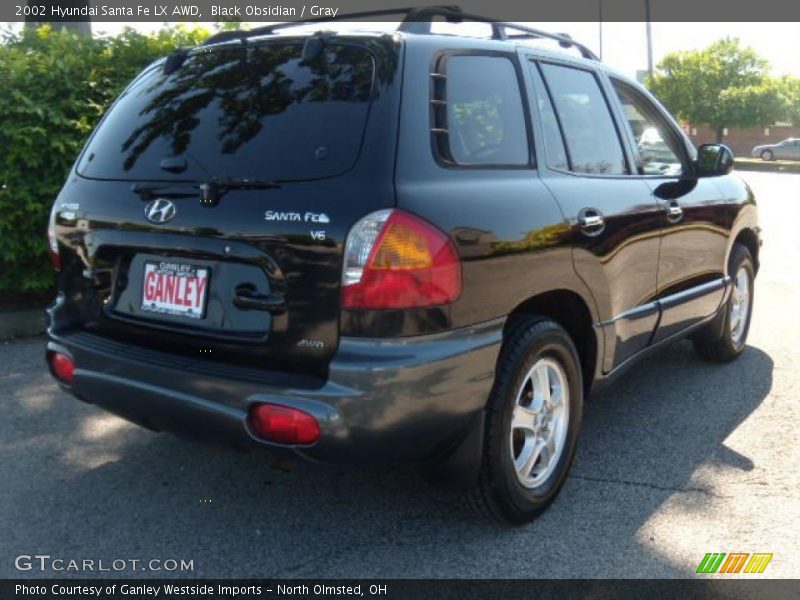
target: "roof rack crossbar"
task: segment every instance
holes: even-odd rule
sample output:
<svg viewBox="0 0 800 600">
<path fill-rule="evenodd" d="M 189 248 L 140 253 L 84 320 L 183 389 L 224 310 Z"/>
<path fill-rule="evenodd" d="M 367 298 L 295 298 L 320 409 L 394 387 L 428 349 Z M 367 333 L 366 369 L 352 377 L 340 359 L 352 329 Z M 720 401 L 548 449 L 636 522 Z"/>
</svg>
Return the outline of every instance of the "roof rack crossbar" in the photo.
<svg viewBox="0 0 800 600">
<path fill-rule="evenodd" d="M 577 49 L 584 58 L 597 61 L 598 57 L 587 47 L 564 34 L 557 34 L 513 23 L 504 22 L 487 17 L 463 12 L 458 6 L 453 5 L 447 6 L 438 6 L 396 8 L 340 14 L 334 17 L 319 17 L 270 25 L 247 30 L 223 31 L 208 38 L 203 45 L 239 39 L 243 41 L 250 37 L 271 34 L 283 29 L 324 22 L 358 20 L 389 16 L 404 15 L 397 31 L 421 34 L 430 34 L 434 19 L 440 17 L 451 23 L 472 22 L 489 24 L 492 31 L 492 39 L 501 40 L 530 39 L 546 39 L 558 42 L 561 47 Z"/>
</svg>

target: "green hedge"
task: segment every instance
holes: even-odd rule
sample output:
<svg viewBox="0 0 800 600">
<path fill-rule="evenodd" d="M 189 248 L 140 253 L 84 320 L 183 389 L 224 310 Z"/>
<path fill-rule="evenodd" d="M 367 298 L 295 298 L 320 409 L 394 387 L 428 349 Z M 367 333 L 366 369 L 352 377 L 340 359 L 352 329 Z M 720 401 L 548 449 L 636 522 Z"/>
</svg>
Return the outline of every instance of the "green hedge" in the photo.
<svg viewBox="0 0 800 600">
<path fill-rule="evenodd" d="M 800 173 L 800 161 L 788 161 L 784 160 L 768 161 L 764 161 L 760 159 L 736 158 L 734 163 L 735 169 L 743 171 L 787 172 L 792 173 Z"/>
<path fill-rule="evenodd" d="M 0 292 L 37 291 L 53 287 L 54 276 L 47 257 L 46 228 L 50 208 L 83 144 L 97 122 L 112 101 L 140 69 L 176 47 L 195 45 L 211 33 L 203 28 L 167 27 L 152 35 L 142 35 L 129 28 L 116 37 L 84 37 L 68 31 L 53 32 L 47 25 L 34 30 L 26 29 L 18 33 L 6 33 L 0 45 Z"/>
</svg>

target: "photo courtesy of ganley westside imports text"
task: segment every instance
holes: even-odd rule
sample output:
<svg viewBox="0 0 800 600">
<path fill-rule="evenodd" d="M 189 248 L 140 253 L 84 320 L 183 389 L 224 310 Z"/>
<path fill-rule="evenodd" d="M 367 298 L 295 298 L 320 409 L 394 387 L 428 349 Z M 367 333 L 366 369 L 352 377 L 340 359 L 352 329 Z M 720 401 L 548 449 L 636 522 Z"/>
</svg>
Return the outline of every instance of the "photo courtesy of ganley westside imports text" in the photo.
<svg viewBox="0 0 800 600">
<path fill-rule="evenodd" d="M 371 584 L 335 585 L 319 583 L 309 584 L 255 584 L 245 585 L 214 583 L 195 583 L 191 584 L 171 583 L 128 583 L 84 584 L 54 583 L 29 585 L 17 583 L 14 587 L 14 595 L 19 597 L 89 598 L 144 597 L 155 598 L 198 597 L 227 598 L 277 596 L 304 597 L 352 596 L 359 597 L 387 596 L 389 592 L 389 585 L 375 583 Z"/>
</svg>

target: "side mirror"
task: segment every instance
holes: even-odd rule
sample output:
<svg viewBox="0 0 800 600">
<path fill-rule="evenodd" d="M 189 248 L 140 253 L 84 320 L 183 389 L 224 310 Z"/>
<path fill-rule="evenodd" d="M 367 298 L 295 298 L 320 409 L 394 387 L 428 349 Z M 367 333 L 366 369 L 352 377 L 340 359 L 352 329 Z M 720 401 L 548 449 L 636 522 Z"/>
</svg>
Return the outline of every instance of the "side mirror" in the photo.
<svg viewBox="0 0 800 600">
<path fill-rule="evenodd" d="M 726 146 L 722 144 L 703 144 L 698 148 L 697 157 L 694 164 L 695 168 L 695 173 L 697 177 L 709 177 L 726 175 L 732 170 L 734 161 L 732 151 Z"/>
</svg>

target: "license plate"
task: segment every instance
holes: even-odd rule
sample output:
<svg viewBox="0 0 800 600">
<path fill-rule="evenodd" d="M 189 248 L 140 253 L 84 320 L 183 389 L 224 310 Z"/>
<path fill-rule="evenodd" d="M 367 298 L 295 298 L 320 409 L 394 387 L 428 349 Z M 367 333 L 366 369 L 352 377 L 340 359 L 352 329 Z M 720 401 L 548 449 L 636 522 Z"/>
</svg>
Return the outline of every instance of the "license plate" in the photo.
<svg viewBox="0 0 800 600">
<path fill-rule="evenodd" d="M 145 263 L 141 309 L 145 311 L 162 314 L 200 319 L 204 316 L 205 310 L 209 269 L 183 263 L 165 261 Z"/>
</svg>

